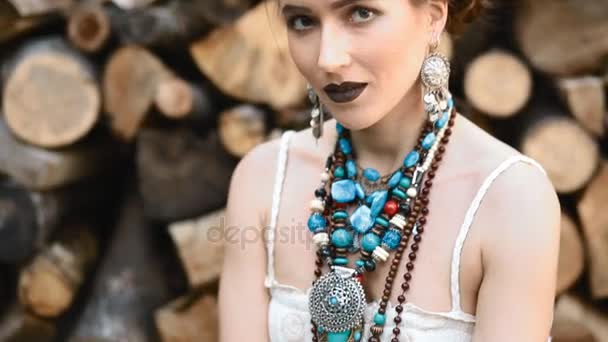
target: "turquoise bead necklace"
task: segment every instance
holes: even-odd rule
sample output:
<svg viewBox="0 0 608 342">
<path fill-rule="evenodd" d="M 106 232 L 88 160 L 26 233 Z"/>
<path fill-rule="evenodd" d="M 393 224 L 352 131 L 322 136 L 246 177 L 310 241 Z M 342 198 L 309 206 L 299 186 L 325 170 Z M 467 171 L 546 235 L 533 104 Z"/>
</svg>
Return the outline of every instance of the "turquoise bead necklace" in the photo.
<svg viewBox="0 0 608 342">
<path fill-rule="evenodd" d="M 308 228 L 315 235 L 322 233 L 331 233 L 329 243 L 336 249 L 338 256 L 334 256 L 328 264 L 335 265 L 348 266 L 348 261 L 345 257 L 348 252 L 352 253 L 361 250 L 362 258 L 358 260 L 356 266 L 361 273 L 375 269 L 375 262 L 371 255 L 376 248 L 381 245 L 389 252 L 396 248 L 401 238 L 400 232 L 395 229 L 388 229 L 391 218 L 400 210 L 406 219 L 410 201 L 417 196 L 423 172 L 414 172 L 421 168 L 429 151 L 436 145 L 438 132 L 446 127 L 450 114 L 449 109 L 433 124 L 427 123 L 415 148 L 404 158 L 402 166 L 391 175 L 387 182 L 388 189 L 378 190 L 366 194 L 361 184 L 357 180 L 357 167 L 354 153 L 350 140 L 350 132 L 339 123 L 335 124 L 338 136 L 334 155 L 329 157 L 326 164 L 326 172 L 329 176 L 322 177 L 322 186 L 314 192 L 317 198 L 311 204 L 311 214 L 308 221 Z M 329 221 L 333 223 L 333 232 L 327 232 L 328 219 L 321 210 L 327 205 L 322 202 L 331 202 L 333 206 Z M 375 169 L 367 168 L 363 175 L 369 181 L 377 181 L 380 175 Z M 347 206 L 354 203 L 357 207 L 350 215 L 347 211 Z M 325 189 L 328 179 L 332 180 L 329 194 Z M 450 109 L 454 106 L 450 100 L 448 104 Z M 325 255 L 330 247 L 325 245 Z M 330 198 L 322 198 L 321 194 Z M 395 220 L 402 220 L 400 216 Z M 417 179 L 411 179 L 415 175 Z"/>
<path fill-rule="evenodd" d="M 321 186 L 315 190 L 315 198 L 311 203 L 311 214 L 308 220 L 308 227 L 317 246 L 318 268 L 314 274 L 320 278 L 314 282 L 309 304 L 311 310 L 314 333 L 313 341 L 319 341 L 317 334 L 323 337 L 322 341 L 360 341 L 362 334 L 361 307 L 357 307 L 350 319 L 345 319 L 351 305 L 344 305 L 351 302 L 368 303 L 358 295 L 363 292 L 360 283 L 365 272 L 373 272 L 378 262 L 386 262 L 393 251 L 401 252 L 412 234 L 418 234 L 418 216 L 420 212 L 419 194 L 422 190 L 426 202 L 429 188 L 421 189 L 422 180 L 436 153 L 446 141 L 443 136 L 449 123 L 453 124 L 454 105 L 450 95 L 442 112 L 435 121 L 428 121 L 422 131 L 415 148 L 406 155 L 400 168 L 383 178 L 374 168 L 363 169 L 360 177 L 348 130 L 337 122 L 336 127 L 338 137 L 333 154 L 327 158 L 324 172 L 321 178 Z M 377 336 L 385 322 L 384 307 L 374 317 L 373 335 Z M 372 184 L 382 183 L 386 186 L 366 191 L 361 183 L 366 181 Z M 361 254 L 352 269 L 347 255 L 357 252 Z M 320 268 L 325 262 L 332 271 L 322 277 Z M 346 210 L 351 203 L 357 208 L 351 214 Z M 344 295 L 345 288 L 349 288 L 353 298 Z M 356 282 L 344 282 L 344 279 L 356 279 Z M 337 309 L 331 315 L 328 307 Z M 332 290 L 332 286 L 343 290 Z M 325 190 L 329 183 L 329 191 Z"/>
</svg>

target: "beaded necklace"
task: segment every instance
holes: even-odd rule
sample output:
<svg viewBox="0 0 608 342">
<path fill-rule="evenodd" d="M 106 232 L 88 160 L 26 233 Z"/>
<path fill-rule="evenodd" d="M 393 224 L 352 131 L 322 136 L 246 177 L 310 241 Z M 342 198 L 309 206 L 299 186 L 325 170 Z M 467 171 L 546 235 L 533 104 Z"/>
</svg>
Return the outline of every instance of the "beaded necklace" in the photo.
<svg viewBox="0 0 608 342">
<path fill-rule="evenodd" d="M 385 323 L 385 312 L 395 277 L 404 251 L 413 233 L 412 253 L 410 253 L 401 293 L 398 298 L 399 304 L 394 308 L 397 312 L 394 322 L 400 323 L 405 293 L 409 288 L 412 270 L 428 213 L 428 197 L 434 176 L 447 144 L 455 118 L 452 97 L 447 100 L 447 108 L 435 122 L 428 121 L 422 130 L 416 146 L 405 158 L 402 166 L 382 181 L 376 171 L 363 171 L 363 177 L 373 183 L 386 183 L 386 189 L 380 188 L 365 191 L 360 183 L 350 139 L 350 132 L 337 122 L 336 127 L 338 137 L 334 151 L 326 160 L 325 170 L 321 178 L 321 185 L 314 193 L 316 198 L 311 201 L 311 214 L 308 221 L 309 230 L 314 234 L 313 240 L 317 246 L 317 256 L 315 274 L 316 279 L 309 297 L 309 307 L 311 314 L 313 341 L 350 342 L 360 341 L 363 333 L 363 315 L 367 302 L 361 283 L 365 272 L 373 272 L 378 262 L 386 262 L 391 252 L 395 252 L 378 310 L 374 317 L 374 325 L 370 328 L 371 336 L 368 342 L 378 342 Z M 348 253 L 361 253 L 353 268 L 349 266 Z M 353 202 L 357 207 L 351 215 L 347 211 L 347 206 Z M 394 327 L 393 332 L 393 341 L 398 341 L 399 327 Z M 329 265 L 330 271 L 322 276 L 323 263 Z M 329 182 L 331 191 L 325 190 Z"/>
</svg>

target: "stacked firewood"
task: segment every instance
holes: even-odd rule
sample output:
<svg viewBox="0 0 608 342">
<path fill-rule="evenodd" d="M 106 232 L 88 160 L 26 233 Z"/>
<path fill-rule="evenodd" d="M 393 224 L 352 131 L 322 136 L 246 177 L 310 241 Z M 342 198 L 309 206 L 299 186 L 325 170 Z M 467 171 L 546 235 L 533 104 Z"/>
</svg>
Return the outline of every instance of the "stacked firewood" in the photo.
<svg viewBox="0 0 608 342">
<path fill-rule="evenodd" d="M 309 119 L 304 80 L 290 59 L 284 26 L 276 11 L 276 1 L 240 0 L 9 0 L 0 3 L 0 296 L 0 341 L 152 341 L 217 341 L 217 288 L 223 255 L 224 208 L 231 174 L 239 159 L 258 144 L 276 137 L 282 130 L 306 128 Z M 608 216 L 602 214 L 603 199 L 608 199 L 608 166 L 606 146 L 606 84 L 608 80 L 608 6 L 597 0 L 523 0 L 499 5 L 457 38 L 444 34 L 441 49 L 452 61 L 451 87 L 462 112 L 492 134 L 542 163 L 559 194 L 563 209 L 562 238 L 555 321 L 552 333 L 556 342 L 608 341 L 608 270 Z"/>
<path fill-rule="evenodd" d="M 606 84 L 608 80 L 608 42 L 605 37 L 608 32 L 608 3 L 604 1 L 562 0 L 523 0 L 510 7 L 508 23 L 503 21 L 478 23 L 465 35 L 460 43 L 464 48 L 456 47 L 456 58 L 462 67 L 456 81 L 463 96 L 471 106 L 471 114 L 482 127 L 541 163 L 559 194 L 562 206 L 561 241 L 554 324 L 552 333 L 555 341 L 608 341 L 608 267 L 608 216 L 603 214 L 608 201 L 608 177 Z M 495 34 L 487 35 L 489 25 Z"/>
<path fill-rule="evenodd" d="M 167 229 L 172 223 L 219 211 L 225 204 L 230 176 L 239 158 L 262 141 L 274 137 L 269 129 L 277 126 L 272 113 L 304 100 L 303 83 L 288 58 L 279 55 L 259 9 L 249 13 L 256 1 L 240 0 L 159 1 L 141 0 L 100 1 L 14 0 L 0 2 L 0 238 L 0 341 L 151 341 L 210 341 L 217 340 L 216 291 L 223 246 L 219 243 L 204 249 L 195 249 L 203 236 L 193 227 Z M 222 39 L 207 40 L 219 27 L 226 27 Z M 226 89 L 212 82 L 222 73 L 230 88 Z M 198 61 L 217 62 L 208 75 Z M 180 257 L 197 262 L 180 266 Z M 272 84 L 286 96 L 263 85 Z M 249 22 L 239 29 L 240 18 Z"/>
</svg>

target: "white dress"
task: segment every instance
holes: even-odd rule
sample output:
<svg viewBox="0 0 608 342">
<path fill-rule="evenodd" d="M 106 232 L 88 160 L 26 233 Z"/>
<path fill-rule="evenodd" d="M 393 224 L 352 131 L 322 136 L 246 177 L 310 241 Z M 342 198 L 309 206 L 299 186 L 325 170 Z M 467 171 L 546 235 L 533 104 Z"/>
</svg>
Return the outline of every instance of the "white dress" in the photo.
<svg viewBox="0 0 608 342">
<path fill-rule="evenodd" d="M 423 309 L 407 301 L 402 307 L 399 340 L 403 342 L 471 342 L 476 321 L 475 316 L 461 311 L 459 285 L 459 270 L 462 247 L 475 214 L 487 190 L 499 174 L 517 162 L 524 162 L 534 165 L 546 174 L 545 170 L 533 159 L 520 154 L 506 159 L 485 179 L 469 207 L 462 225 L 456 239 L 452 256 L 450 281 L 451 299 L 451 310 L 446 312 L 434 312 Z M 283 182 L 285 174 L 288 153 L 289 139 L 295 131 L 290 130 L 283 133 L 281 139 L 272 201 L 271 218 L 267 242 L 268 263 L 265 285 L 269 290 L 270 298 L 268 313 L 268 325 L 270 342 L 308 342 L 312 340 L 310 317 L 308 306 L 308 294 L 311 288 L 305 290 L 286 284 L 279 283 L 274 277 L 274 239 Z M 368 303 L 364 317 L 365 324 L 361 341 L 367 341 L 370 335 L 369 327 L 373 325 L 373 316 L 377 312 L 380 299 Z M 392 330 L 395 325 L 393 319 L 395 315 L 394 304 L 389 302 L 386 309 L 386 322 L 383 333 L 380 338 L 380 342 L 389 342 L 392 336 Z"/>
</svg>

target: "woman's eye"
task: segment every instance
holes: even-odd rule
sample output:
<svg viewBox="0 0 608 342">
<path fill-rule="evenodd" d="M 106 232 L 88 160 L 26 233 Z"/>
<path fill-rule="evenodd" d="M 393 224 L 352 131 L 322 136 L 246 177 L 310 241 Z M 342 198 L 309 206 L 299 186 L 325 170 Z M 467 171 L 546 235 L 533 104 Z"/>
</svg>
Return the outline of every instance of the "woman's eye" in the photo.
<svg viewBox="0 0 608 342">
<path fill-rule="evenodd" d="M 310 26 L 312 20 L 309 18 L 305 16 L 295 16 L 288 19 L 288 27 L 296 31 L 303 31 L 309 28 L 307 25 Z"/>
<path fill-rule="evenodd" d="M 373 19 L 377 14 L 375 11 L 364 7 L 356 7 L 351 11 L 349 12 L 350 16 L 348 20 L 353 22 L 357 24 L 367 22 Z M 309 17 L 296 15 L 287 19 L 287 24 L 290 29 L 296 31 L 303 31 L 311 29 L 314 24 L 314 20 Z"/>
<path fill-rule="evenodd" d="M 375 12 L 369 9 L 362 7 L 356 7 L 352 13 L 354 14 L 350 18 L 355 18 L 358 14 L 361 19 L 360 21 L 354 20 L 356 22 L 365 22 L 371 20 L 376 14 Z"/>
</svg>

